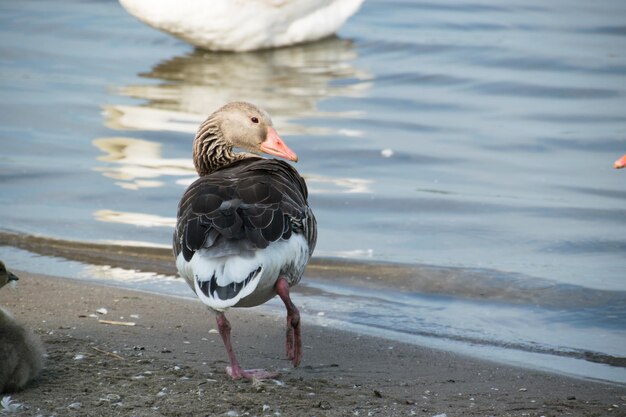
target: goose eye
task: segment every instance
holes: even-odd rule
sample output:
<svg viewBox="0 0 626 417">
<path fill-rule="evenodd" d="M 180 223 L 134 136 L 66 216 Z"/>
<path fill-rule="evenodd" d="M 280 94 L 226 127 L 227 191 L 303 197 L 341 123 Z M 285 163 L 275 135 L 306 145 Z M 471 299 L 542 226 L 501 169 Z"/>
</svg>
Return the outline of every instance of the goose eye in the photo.
<svg viewBox="0 0 626 417">
<path fill-rule="evenodd" d="M 252 117 L 251 120 L 253 123 L 258 123 L 259 121 L 257 117 Z"/>
</svg>

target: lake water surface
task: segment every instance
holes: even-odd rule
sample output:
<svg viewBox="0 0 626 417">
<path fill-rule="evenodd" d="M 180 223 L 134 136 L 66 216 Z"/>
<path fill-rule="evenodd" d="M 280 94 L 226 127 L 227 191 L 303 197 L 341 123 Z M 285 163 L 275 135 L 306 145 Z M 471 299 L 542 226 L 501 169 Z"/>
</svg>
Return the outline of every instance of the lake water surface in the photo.
<svg viewBox="0 0 626 417">
<path fill-rule="evenodd" d="M 310 269 L 298 301 L 316 322 L 578 375 L 626 383 L 626 172 L 614 170 L 611 163 L 626 152 L 626 2 L 614 1 L 368 1 L 333 39 L 285 49 L 237 54 L 203 52 L 133 20 L 115 0 L 1 2 L 0 8 L 0 231 L 26 236 L 40 236 L 69 241 L 118 245 L 169 247 L 179 197 L 196 175 L 191 162 L 191 143 L 197 125 L 212 111 L 230 100 L 249 100 L 270 111 L 277 129 L 302 160 L 296 166 L 306 179 L 320 229 L 315 261 L 332 269 L 336 279 Z M 187 296 L 192 295 L 182 282 L 169 276 L 74 261 L 12 247 L 6 239 L 0 241 L 0 256 L 10 267 Z M 337 257 L 354 272 L 333 267 Z"/>
</svg>

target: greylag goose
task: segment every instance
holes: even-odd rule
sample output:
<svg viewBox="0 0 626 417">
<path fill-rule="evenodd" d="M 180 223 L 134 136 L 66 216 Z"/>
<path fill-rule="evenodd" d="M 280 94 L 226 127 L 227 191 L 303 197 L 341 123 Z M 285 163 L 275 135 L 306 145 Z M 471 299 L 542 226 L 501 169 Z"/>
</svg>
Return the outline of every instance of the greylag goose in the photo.
<svg viewBox="0 0 626 417">
<path fill-rule="evenodd" d="M 9 312 L 0 307 L 0 393 L 17 391 L 25 387 L 27 383 L 37 376 L 43 366 L 43 351 L 37 338 L 28 330 L 16 322 Z M 6 269 L 4 264 L 0 261 L 0 288 L 9 282 L 19 279 Z"/>
<path fill-rule="evenodd" d="M 614 162 L 614 168 L 619 169 L 625 168 L 626 166 L 626 154 Z"/>
<path fill-rule="evenodd" d="M 177 269 L 205 305 L 216 314 L 217 326 L 230 360 L 227 372 L 233 379 L 246 378 L 268 378 L 277 375 L 260 369 L 244 370 L 239 366 L 231 344 L 230 333 L 231 327 L 223 312 L 231 307 L 249 307 L 261 305 L 278 294 L 287 309 L 286 354 L 295 367 L 299 365 L 302 355 L 299 312 L 290 298 L 289 288 L 298 283 L 316 244 L 316 221 L 307 201 L 308 192 L 304 180 L 290 164 L 280 160 L 260 157 L 261 152 L 297 162 L 297 156 L 282 140 L 274 128 L 270 117 L 266 112 L 249 103 L 232 102 L 217 110 L 200 125 L 193 143 L 193 161 L 200 178 L 190 185 L 180 200 L 173 245 Z"/>
<path fill-rule="evenodd" d="M 245 1 L 223 0 L 184 0 L 119 0 L 127 12 L 142 22 L 173 35 L 200 48 L 216 51 L 246 51 L 284 46 L 321 39 L 335 33 L 361 6 L 364 0 L 251 0 Z"/>
</svg>

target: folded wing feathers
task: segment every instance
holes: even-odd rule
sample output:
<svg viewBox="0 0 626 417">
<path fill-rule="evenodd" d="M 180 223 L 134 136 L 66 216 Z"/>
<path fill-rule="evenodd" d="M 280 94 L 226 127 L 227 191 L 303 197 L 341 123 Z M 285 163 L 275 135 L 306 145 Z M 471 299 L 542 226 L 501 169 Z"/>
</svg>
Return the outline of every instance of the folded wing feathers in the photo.
<svg viewBox="0 0 626 417">
<path fill-rule="evenodd" d="M 207 176 L 199 178 L 188 188 L 180 203 L 174 244 L 176 255 L 182 251 L 184 258 L 189 261 L 197 249 L 217 247 L 224 241 L 242 240 L 247 239 L 245 247 L 266 248 L 270 243 L 280 239 L 289 239 L 293 232 L 305 234 L 312 253 L 315 243 L 315 220 L 307 203 L 307 189 L 304 181 L 290 165 L 282 161 L 263 159 L 247 159 L 230 165 Z"/>
</svg>

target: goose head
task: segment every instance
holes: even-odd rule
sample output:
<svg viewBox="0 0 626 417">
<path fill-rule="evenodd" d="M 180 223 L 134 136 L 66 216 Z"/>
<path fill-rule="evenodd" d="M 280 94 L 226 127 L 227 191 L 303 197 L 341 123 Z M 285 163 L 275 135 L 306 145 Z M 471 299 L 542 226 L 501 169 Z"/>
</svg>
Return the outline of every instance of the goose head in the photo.
<svg viewBox="0 0 626 417">
<path fill-rule="evenodd" d="M 18 277 L 14 275 L 14 274 L 7 270 L 3 262 L 1 260 L 0 262 L 0 288 L 7 284 L 8 282 L 13 281 L 17 281 Z"/>
<path fill-rule="evenodd" d="M 270 115 L 265 111 L 252 104 L 244 102 L 232 102 L 215 111 L 200 127 L 194 141 L 194 163 L 199 174 L 205 175 L 220 167 L 240 159 L 266 154 L 281 157 L 291 161 L 298 162 L 298 156 L 285 143 L 274 128 Z M 239 149 L 243 152 L 235 152 Z"/>
</svg>

